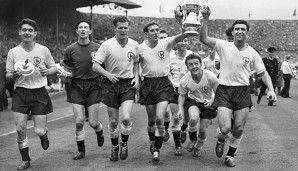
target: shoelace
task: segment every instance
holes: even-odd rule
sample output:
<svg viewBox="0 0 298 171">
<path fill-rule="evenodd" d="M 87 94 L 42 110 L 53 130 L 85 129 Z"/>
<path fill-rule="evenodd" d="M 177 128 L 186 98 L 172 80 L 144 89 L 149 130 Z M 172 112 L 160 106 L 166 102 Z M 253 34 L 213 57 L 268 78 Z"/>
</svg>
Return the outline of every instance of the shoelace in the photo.
<svg viewBox="0 0 298 171">
<path fill-rule="evenodd" d="M 127 144 L 123 144 L 122 147 L 121 151 L 122 149 L 122 151 L 120 152 L 125 153 L 127 148 Z"/>
</svg>

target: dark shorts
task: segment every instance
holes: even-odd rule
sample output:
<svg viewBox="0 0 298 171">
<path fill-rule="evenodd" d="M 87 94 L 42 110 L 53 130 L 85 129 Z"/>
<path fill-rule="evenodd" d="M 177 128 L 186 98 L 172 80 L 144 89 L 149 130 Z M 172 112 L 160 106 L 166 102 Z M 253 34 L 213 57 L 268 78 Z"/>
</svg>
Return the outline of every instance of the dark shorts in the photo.
<svg viewBox="0 0 298 171">
<path fill-rule="evenodd" d="M 219 85 L 217 88 L 213 105 L 216 107 L 226 107 L 234 111 L 240 110 L 251 106 L 253 105 L 251 98 L 250 91 L 250 87 L 248 86 L 229 86 Z"/>
<path fill-rule="evenodd" d="M 178 90 L 180 89 L 177 87 L 175 87 L 174 90 L 174 98 L 171 102 L 170 100 L 170 103 L 177 104 L 178 104 L 179 94 Z M 187 94 L 186 95 L 187 97 Z"/>
<path fill-rule="evenodd" d="M 73 78 L 70 83 L 68 88 L 67 95 L 67 102 L 83 105 L 87 107 L 88 107 L 94 104 L 102 102 L 101 83 L 99 79 L 100 78 L 88 79 L 79 79 Z"/>
<path fill-rule="evenodd" d="M 168 77 L 156 77 L 154 78 L 144 78 L 140 85 L 140 104 L 143 105 L 153 105 L 161 102 L 166 101 L 172 102 L 174 99 L 174 89 L 172 84 Z"/>
<path fill-rule="evenodd" d="M 45 115 L 53 112 L 53 108 L 51 100 L 47 91 L 45 87 L 34 89 L 29 89 L 21 87 L 17 87 L 14 92 L 13 94 L 12 103 L 12 111 L 21 113 L 25 114 L 40 115 Z"/>
<path fill-rule="evenodd" d="M 131 100 L 135 100 L 136 90 L 137 89 L 133 89 L 131 84 L 132 78 L 128 79 L 119 79 L 119 82 L 115 84 L 107 80 L 103 83 L 103 103 L 109 107 L 114 108 L 119 108 L 124 101 Z"/>
<path fill-rule="evenodd" d="M 198 107 L 201 112 L 200 115 L 200 119 L 214 119 L 217 115 L 216 109 L 212 107 L 205 107 L 204 104 L 196 101 L 195 100 L 188 97 L 186 97 L 184 105 L 184 107 L 188 109 L 189 108 L 192 106 L 194 106 Z"/>
</svg>

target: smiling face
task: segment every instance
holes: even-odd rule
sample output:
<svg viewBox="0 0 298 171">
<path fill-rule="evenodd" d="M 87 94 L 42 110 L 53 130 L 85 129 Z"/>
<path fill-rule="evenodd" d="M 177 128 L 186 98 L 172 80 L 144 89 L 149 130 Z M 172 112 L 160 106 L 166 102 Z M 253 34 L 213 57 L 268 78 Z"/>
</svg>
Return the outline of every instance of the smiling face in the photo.
<svg viewBox="0 0 298 171">
<path fill-rule="evenodd" d="M 115 28 L 115 34 L 118 39 L 124 39 L 128 38 L 129 24 L 128 22 L 117 22 L 117 26 Z"/>
<path fill-rule="evenodd" d="M 92 31 L 89 24 L 85 22 L 81 22 L 78 26 L 77 30 L 76 28 L 76 33 L 78 34 L 79 38 L 84 39 L 88 39 L 90 34 L 92 34 Z"/>
<path fill-rule="evenodd" d="M 232 31 L 234 38 L 234 40 L 237 41 L 244 41 L 246 39 L 247 33 L 247 26 L 244 24 L 237 24 L 234 26 L 233 33 Z"/>
<path fill-rule="evenodd" d="M 191 59 L 187 60 L 186 65 L 187 63 L 187 69 L 192 73 L 190 74 L 196 75 L 200 73 L 201 63 L 199 59 L 195 58 L 193 59 Z"/>
<path fill-rule="evenodd" d="M 22 42 L 33 42 L 35 37 L 36 37 L 37 33 L 37 32 L 34 28 L 34 27 L 28 24 L 23 24 L 20 30 L 19 31 L 19 35 L 21 38 Z"/>
<path fill-rule="evenodd" d="M 159 37 L 159 33 L 160 29 L 159 31 L 159 26 L 155 25 L 152 25 L 148 27 L 148 32 L 146 34 L 148 41 L 158 41 Z"/>
</svg>

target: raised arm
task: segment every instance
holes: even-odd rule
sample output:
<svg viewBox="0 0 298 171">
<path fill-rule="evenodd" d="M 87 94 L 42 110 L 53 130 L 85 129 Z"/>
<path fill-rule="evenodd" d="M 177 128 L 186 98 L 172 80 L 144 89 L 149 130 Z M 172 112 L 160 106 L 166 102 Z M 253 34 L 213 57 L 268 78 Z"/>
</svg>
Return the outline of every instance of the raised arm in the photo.
<svg viewBox="0 0 298 171">
<path fill-rule="evenodd" d="M 215 46 L 216 40 L 215 38 L 211 37 L 208 36 L 208 23 L 210 15 L 210 11 L 209 7 L 202 7 L 202 13 L 204 20 L 203 18 L 203 22 L 200 30 L 200 41 L 204 44 L 211 48 L 213 48 Z"/>
</svg>

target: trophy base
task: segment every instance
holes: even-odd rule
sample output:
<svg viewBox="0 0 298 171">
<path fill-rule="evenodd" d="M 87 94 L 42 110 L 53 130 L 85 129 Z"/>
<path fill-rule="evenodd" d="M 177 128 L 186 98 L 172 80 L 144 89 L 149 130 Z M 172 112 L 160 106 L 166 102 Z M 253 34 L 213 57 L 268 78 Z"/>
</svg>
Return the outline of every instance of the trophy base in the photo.
<svg viewBox="0 0 298 171">
<path fill-rule="evenodd" d="M 184 34 L 186 34 L 188 36 L 196 36 L 200 34 L 196 31 L 185 31 Z"/>
</svg>

